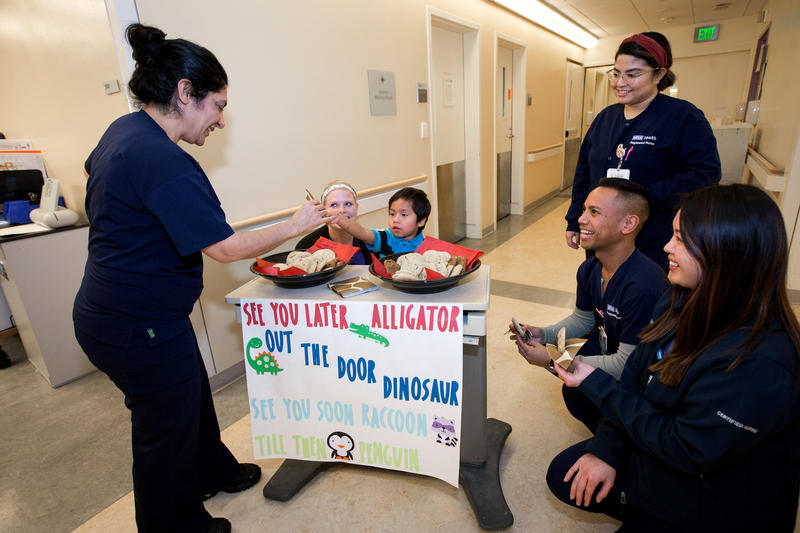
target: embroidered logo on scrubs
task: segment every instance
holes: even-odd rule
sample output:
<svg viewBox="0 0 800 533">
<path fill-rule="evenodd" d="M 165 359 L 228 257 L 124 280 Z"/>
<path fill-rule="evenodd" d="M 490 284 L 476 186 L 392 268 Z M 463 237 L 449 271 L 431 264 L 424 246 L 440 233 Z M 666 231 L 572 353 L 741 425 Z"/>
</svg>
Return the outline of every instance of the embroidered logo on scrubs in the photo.
<svg viewBox="0 0 800 533">
<path fill-rule="evenodd" d="M 263 343 L 260 338 L 255 337 L 250 339 L 245 349 L 245 354 L 249 365 L 255 370 L 257 375 L 261 375 L 267 373 L 275 375 L 285 369 L 280 368 L 276 359 L 268 352 L 260 352 L 254 358 L 250 354 L 251 349 L 260 349 Z"/>
<path fill-rule="evenodd" d="M 635 135 L 631 137 L 630 145 L 647 145 L 654 146 L 658 138 L 654 135 Z"/>
<path fill-rule="evenodd" d="M 610 304 L 609 305 L 608 303 L 606 308 L 609 316 L 619 320 L 622 318 L 617 308 Z"/>
</svg>

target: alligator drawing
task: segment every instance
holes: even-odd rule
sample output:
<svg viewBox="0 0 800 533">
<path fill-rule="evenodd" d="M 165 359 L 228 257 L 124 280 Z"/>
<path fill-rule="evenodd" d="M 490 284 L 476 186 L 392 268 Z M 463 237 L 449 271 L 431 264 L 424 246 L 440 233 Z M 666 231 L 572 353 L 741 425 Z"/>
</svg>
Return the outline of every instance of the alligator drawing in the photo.
<svg viewBox="0 0 800 533">
<path fill-rule="evenodd" d="M 269 352 L 260 352 L 253 358 L 250 354 L 251 349 L 260 349 L 263 343 L 259 338 L 251 338 L 246 347 L 246 357 L 248 362 L 258 375 L 269 373 L 276 376 L 277 374 L 285 369 L 280 368 L 275 358 Z"/>
<path fill-rule="evenodd" d="M 370 331 L 370 327 L 365 324 L 351 324 L 349 330 L 351 332 L 356 333 L 359 337 L 364 338 L 368 338 L 373 340 L 384 345 L 385 347 L 389 347 L 389 342 L 387 338 L 377 333 Z"/>
</svg>

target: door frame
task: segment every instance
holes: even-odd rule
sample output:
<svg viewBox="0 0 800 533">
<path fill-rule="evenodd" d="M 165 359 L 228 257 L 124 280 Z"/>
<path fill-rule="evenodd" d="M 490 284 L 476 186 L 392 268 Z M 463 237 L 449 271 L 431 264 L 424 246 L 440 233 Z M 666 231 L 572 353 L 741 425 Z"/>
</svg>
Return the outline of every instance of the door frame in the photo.
<svg viewBox="0 0 800 533">
<path fill-rule="evenodd" d="M 570 63 L 581 68 L 583 72 L 583 80 L 579 88 L 581 92 L 579 118 L 579 123 L 577 129 L 577 136 L 582 139 L 583 135 L 584 110 L 585 100 L 587 69 L 583 63 L 567 57 L 565 63 L 565 92 L 564 121 L 563 130 L 566 134 L 567 128 L 568 112 L 570 104 L 569 93 L 569 81 L 568 68 Z M 566 187 L 565 186 L 564 171 L 566 155 L 566 138 L 562 137 L 561 177 L 559 191 L 563 191 Z"/>
<path fill-rule="evenodd" d="M 525 149 L 526 115 L 527 43 L 522 40 L 500 32 L 495 32 L 493 58 L 492 138 L 492 160 L 496 160 L 497 148 L 496 136 L 497 132 L 496 109 L 497 98 L 496 79 L 498 63 L 498 49 L 501 43 L 504 47 L 512 49 L 513 78 L 512 83 L 512 114 L 511 119 L 513 136 L 511 146 L 512 155 L 511 176 L 511 194 L 510 213 L 515 216 L 524 214 L 525 204 L 524 200 L 525 180 Z M 493 232 L 497 227 L 497 165 L 493 162 L 492 169 L 492 193 L 493 199 L 492 206 L 492 226 Z"/>
<path fill-rule="evenodd" d="M 482 238 L 481 218 L 480 147 L 480 135 L 479 38 L 480 26 L 476 23 L 463 19 L 445 11 L 427 5 L 426 10 L 426 26 L 428 59 L 427 72 L 430 98 L 428 107 L 430 130 L 431 198 L 438 199 L 438 185 L 436 177 L 436 158 L 434 138 L 436 127 L 431 99 L 435 98 L 433 68 L 432 26 L 436 25 L 463 35 L 464 75 L 464 105 L 466 208 L 465 232 L 467 238 Z M 432 232 L 438 235 L 438 216 L 432 213 L 428 220 L 435 223 Z"/>
<path fill-rule="evenodd" d="M 121 84 L 124 90 L 129 109 L 132 113 L 137 110 L 135 99 L 129 94 L 128 83 L 135 68 L 135 62 L 132 57 L 132 50 L 125 37 L 126 28 L 130 24 L 140 22 L 135 0 L 104 0 L 118 63 L 120 68 Z"/>
</svg>

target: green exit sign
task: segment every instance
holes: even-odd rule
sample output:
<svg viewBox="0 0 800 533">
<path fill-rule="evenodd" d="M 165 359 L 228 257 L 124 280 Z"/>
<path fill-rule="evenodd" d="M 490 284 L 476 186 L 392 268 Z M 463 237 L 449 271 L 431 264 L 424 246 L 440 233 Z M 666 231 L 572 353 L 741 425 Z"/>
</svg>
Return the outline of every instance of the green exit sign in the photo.
<svg viewBox="0 0 800 533">
<path fill-rule="evenodd" d="M 694 42 L 703 42 L 717 40 L 719 36 L 719 25 L 714 25 L 712 26 L 708 26 L 696 27 L 694 33 Z"/>
</svg>

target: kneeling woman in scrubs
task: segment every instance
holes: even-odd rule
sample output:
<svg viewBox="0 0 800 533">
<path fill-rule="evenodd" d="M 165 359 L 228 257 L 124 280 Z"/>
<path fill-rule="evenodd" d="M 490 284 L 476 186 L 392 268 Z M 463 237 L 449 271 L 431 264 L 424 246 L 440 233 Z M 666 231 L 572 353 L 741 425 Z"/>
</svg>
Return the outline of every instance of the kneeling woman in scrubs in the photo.
<svg viewBox="0 0 800 533">
<path fill-rule="evenodd" d="M 356 191 L 350 184 L 343 181 L 334 181 L 326 186 L 321 195 L 321 201 L 330 216 L 343 217 L 355 220 L 358 216 L 358 204 Z M 370 252 L 365 243 L 345 231 L 335 223 L 331 222 L 319 228 L 301 239 L 297 245 L 297 249 L 307 249 L 314 245 L 319 237 L 324 237 L 338 243 L 358 247 L 359 251 L 355 253 L 349 263 L 361 265 L 370 263 Z"/>
<path fill-rule="evenodd" d="M 126 29 L 136 66 L 128 88 L 144 107 L 140 111 L 121 117 L 110 125 L 84 164 L 87 175 L 86 211 L 90 222 L 88 258 L 83 279 L 73 310 L 76 338 L 94 365 L 107 374 L 124 393 L 132 424 L 133 480 L 138 531 L 230 531 L 230 523 L 224 518 L 211 518 L 201 501 L 219 491 L 236 492 L 252 486 L 261 476 L 258 465 L 239 463 L 222 442 L 205 369 L 188 316 L 203 289 L 203 254 L 221 263 L 256 257 L 286 240 L 332 220 L 318 202 L 306 202 L 289 221 L 263 230 L 235 233 L 227 223 L 217 196 L 198 162 L 179 146 L 179 141 L 202 146 L 213 129 L 224 127 L 223 111 L 227 103 L 227 74 L 212 53 L 197 44 L 180 39 L 167 39 L 159 29 L 135 24 Z"/>
<path fill-rule="evenodd" d="M 576 361 L 573 374 L 557 369 L 568 387 L 577 387 L 604 415 L 595 437 L 566 449 L 551 462 L 547 480 L 552 492 L 563 502 L 623 520 L 621 531 L 663 531 L 790 532 L 794 529 L 800 484 L 800 326 L 789 304 L 786 290 L 787 238 L 781 214 L 775 203 L 760 189 L 742 184 L 704 188 L 687 196 L 673 222 L 673 237 L 664 248 L 669 257 L 671 296 L 662 303 L 663 314 L 641 332 L 642 341 L 629 358 L 619 383 L 602 371 Z"/>
</svg>

